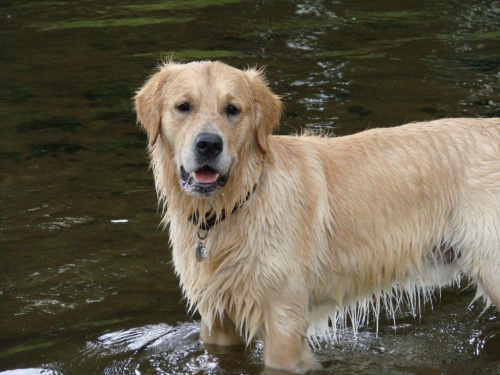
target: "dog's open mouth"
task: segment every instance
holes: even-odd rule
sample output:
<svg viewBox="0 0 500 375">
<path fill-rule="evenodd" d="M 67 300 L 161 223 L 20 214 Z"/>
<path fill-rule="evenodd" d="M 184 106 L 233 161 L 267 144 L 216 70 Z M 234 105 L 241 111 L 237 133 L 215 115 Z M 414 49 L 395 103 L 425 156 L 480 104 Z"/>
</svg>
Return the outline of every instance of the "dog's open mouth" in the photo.
<svg viewBox="0 0 500 375">
<path fill-rule="evenodd" d="M 193 178 L 197 183 L 202 184 L 212 184 L 216 182 L 219 177 L 219 173 L 216 172 L 216 171 L 209 167 L 203 167 L 193 173 Z"/>
<path fill-rule="evenodd" d="M 230 170 L 226 174 L 222 175 L 217 171 L 209 166 L 204 166 L 190 173 L 188 172 L 181 166 L 180 170 L 181 180 L 181 185 L 187 192 L 205 196 L 211 195 L 226 185 L 229 175 Z"/>
</svg>

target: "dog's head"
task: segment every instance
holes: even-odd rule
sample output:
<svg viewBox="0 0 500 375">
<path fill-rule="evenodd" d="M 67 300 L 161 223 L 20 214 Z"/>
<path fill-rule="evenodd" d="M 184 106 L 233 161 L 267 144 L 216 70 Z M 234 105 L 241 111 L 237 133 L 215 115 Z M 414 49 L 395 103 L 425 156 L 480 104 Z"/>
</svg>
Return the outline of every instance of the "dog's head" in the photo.
<svg viewBox="0 0 500 375">
<path fill-rule="evenodd" d="M 175 165 L 178 179 L 183 190 L 192 195 L 200 197 L 207 197 L 216 193 L 225 186 L 239 160 L 252 150 L 266 155 L 268 144 L 268 137 L 279 121 L 281 110 L 281 100 L 270 91 L 260 71 L 253 69 L 242 71 L 219 62 L 197 62 L 185 64 L 166 62 L 146 83 L 135 95 L 135 106 L 138 118 L 148 135 L 150 148 L 165 147 Z"/>
</svg>

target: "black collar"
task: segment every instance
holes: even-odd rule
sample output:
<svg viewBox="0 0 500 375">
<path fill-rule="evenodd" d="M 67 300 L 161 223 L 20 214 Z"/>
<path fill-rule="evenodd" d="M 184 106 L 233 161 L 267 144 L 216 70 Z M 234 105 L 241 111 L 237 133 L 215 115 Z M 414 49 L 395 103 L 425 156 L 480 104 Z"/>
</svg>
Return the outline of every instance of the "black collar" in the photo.
<svg viewBox="0 0 500 375">
<path fill-rule="evenodd" d="M 188 220 L 194 224 L 192 225 L 198 226 L 201 230 L 208 231 L 217 224 L 221 222 L 226 219 L 226 211 L 223 209 L 219 218 L 215 213 L 207 213 L 203 222 L 199 223 L 199 213 L 200 212 L 196 211 L 188 217 Z M 252 195 L 255 191 L 257 187 L 257 182 L 251 191 L 248 192 L 245 200 L 236 203 L 231 212 L 232 215 L 236 211 L 246 202 L 247 202 Z"/>
</svg>

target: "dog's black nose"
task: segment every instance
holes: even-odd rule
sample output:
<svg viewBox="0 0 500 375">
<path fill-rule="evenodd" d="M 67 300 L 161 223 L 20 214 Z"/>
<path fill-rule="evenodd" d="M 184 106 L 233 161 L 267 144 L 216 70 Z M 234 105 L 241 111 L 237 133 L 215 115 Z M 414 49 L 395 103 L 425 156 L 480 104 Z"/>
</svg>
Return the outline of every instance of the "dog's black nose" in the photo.
<svg viewBox="0 0 500 375">
<path fill-rule="evenodd" d="M 222 151 L 223 147 L 223 143 L 222 139 L 219 135 L 211 133 L 201 133 L 196 136 L 195 141 L 195 147 L 196 151 L 200 156 L 208 158 L 214 158 L 218 156 Z"/>
</svg>

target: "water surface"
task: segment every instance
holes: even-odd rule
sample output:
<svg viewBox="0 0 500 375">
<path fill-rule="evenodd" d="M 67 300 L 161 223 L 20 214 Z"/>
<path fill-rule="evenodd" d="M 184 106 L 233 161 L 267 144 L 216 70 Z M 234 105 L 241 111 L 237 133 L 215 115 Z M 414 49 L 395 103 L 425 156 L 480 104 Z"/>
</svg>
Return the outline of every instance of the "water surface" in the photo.
<svg viewBox="0 0 500 375">
<path fill-rule="evenodd" d="M 345 135 L 373 127 L 451 116 L 484 117 L 500 116 L 500 3 L 493 1 L 408 1 L 393 2 L 353 1 L 252 1 L 224 0 L 130 1 L 3 1 L 0 5 L 0 357 L 0 374 L 194 374 L 259 373 L 262 369 L 262 343 L 258 339 L 251 348 L 205 348 L 199 341 L 199 317 L 188 315 L 173 271 L 166 233 L 161 233 L 152 178 L 145 150 L 147 140 L 136 124 L 130 98 L 161 59 L 172 55 L 185 60 L 218 59 L 238 67 L 266 65 L 271 88 L 285 101 L 285 112 L 278 133 L 289 134 L 307 129 Z M 315 351 L 327 373 L 352 374 L 500 374 L 500 317 L 492 308 L 480 316 L 482 305 L 468 307 L 473 291 L 445 290 L 416 318 L 404 313 L 396 322 L 382 320 L 378 339 L 373 325 L 363 328 L 356 339 L 348 330 L 338 343 L 322 343 Z"/>
</svg>

